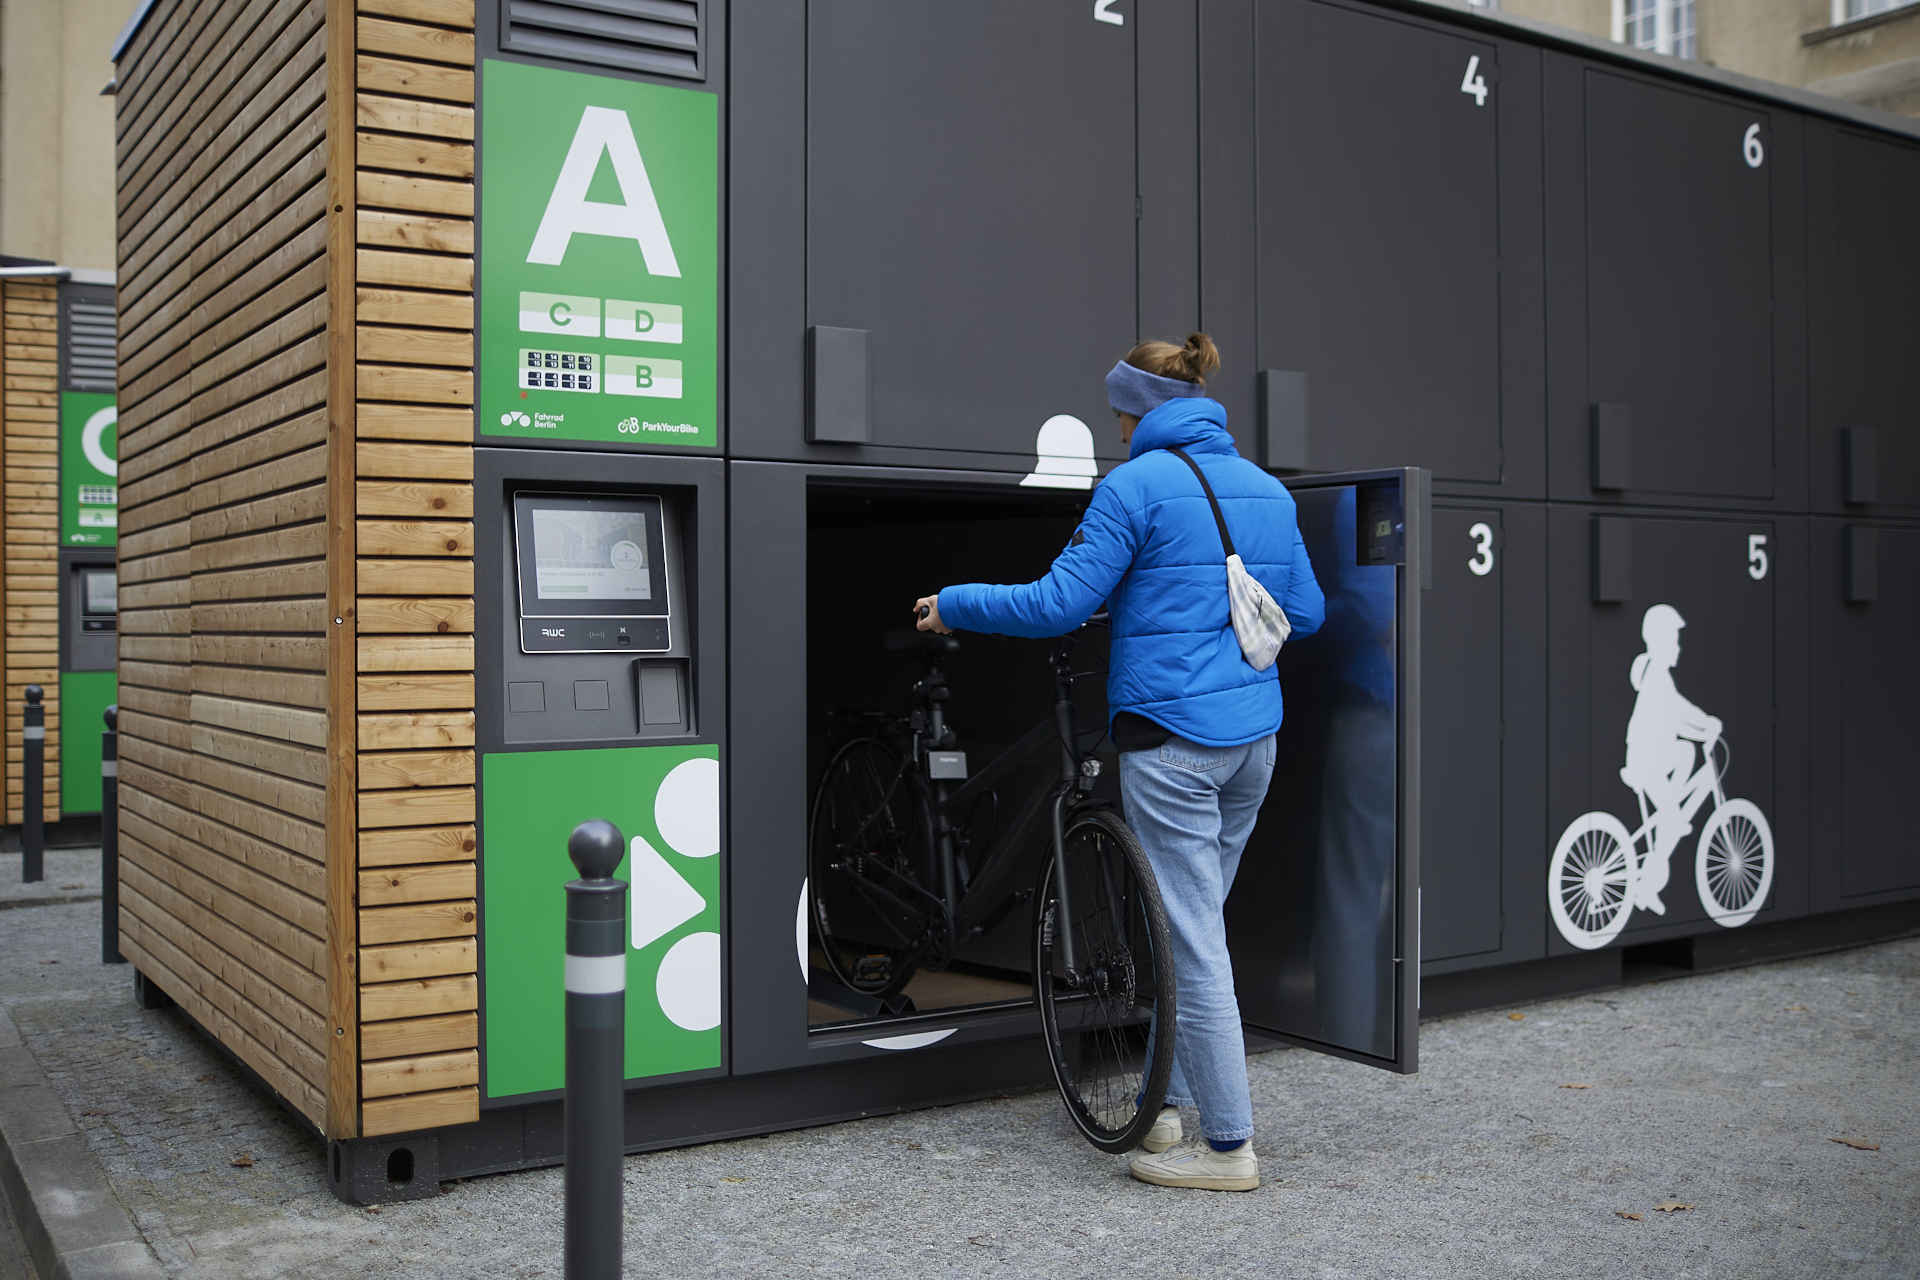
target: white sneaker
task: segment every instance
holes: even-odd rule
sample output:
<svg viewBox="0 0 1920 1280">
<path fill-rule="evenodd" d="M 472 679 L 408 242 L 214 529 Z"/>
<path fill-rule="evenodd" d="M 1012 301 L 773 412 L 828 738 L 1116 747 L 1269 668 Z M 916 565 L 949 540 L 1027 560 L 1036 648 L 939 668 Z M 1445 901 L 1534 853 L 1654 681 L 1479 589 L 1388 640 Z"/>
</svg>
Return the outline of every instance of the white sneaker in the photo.
<svg viewBox="0 0 1920 1280">
<path fill-rule="evenodd" d="M 1181 1141 L 1183 1132 L 1179 1108 L 1171 1106 L 1162 1107 L 1153 1124 L 1141 1140 L 1142 1149 L 1150 1153 L 1161 1153 Z"/>
<path fill-rule="evenodd" d="M 1130 1161 L 1129 1170 L 1134 1179 L 1161 1186 L 1228 1191 L 1250 1191 L 1259 1187 L 1258 1160 L 1249 1141 L 1230 1151 L 1218 1153 L 1204 1140 L 1182 1142 L 1164 1153 L 1135 1155 Z"/>
</svg>

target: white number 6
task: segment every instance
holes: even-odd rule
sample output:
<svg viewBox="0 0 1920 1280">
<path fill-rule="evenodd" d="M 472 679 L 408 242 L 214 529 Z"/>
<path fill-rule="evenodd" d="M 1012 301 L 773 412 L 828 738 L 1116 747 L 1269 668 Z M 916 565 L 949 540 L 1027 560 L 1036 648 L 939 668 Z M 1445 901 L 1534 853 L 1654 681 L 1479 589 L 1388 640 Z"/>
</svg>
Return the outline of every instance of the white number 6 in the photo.
<svg viewBox="0 0 1920 1280">
<path fill-rule="evenodd" d="M 1093 9 L 1093 18 L 1098 22 L 1119 26 L 1125 26 L 1125 15 L 1116 11 L 1112 8 L 1118 0 L 1094 0 Z"/>
<path fill-rule="evenodd" d="M 1487 523 L 1479 522 L 1470 527 L 1469 536 L 1475 541 L 1475 554 L 1468 562 L 1468 569 L 1477 576 L 1485 576 L 1493 569 L 1495 561 L 1493 546 L 1493 531 Z"/>
<path fill-rule="evenodd" d="M 1748 540 L 1748 571 L 1751 578 L 1756 581 L 1763 580 L 1767 575 L 1769 568 L 1769 557 L 1766 549 L 1767 534 L 1750 534 Z"/>
<path fill-rule="evenodd" d="M 1749 125 L 1743 137 L 1743 153 L 1746 163 L 1753 168 L 1759 168 L 1764 160 L 1764 150 L 1760 134 L 1761 125 L 1757 122 Z"/>
</svg>

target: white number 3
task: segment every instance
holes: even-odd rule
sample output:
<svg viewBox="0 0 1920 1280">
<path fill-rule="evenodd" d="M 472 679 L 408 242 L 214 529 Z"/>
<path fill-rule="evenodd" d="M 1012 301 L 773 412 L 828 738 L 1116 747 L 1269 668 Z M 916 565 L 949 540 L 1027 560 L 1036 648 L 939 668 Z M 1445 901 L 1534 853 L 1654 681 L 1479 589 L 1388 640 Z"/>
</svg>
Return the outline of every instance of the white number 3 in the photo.
<svg viewBox="0 0 1920 1280">
<path fill-rule="evenodd" d="M 1118 0 L 1094 0 L 1093 9 L 1093 18 L 1098 22 L 1119 26 L 1125 26 L 1125 15 L 1113 9 Z"/>
<path fill-rule="evenodd" d="M 1477 576 L 1486 576 L 1494 566 L 1493 531 L 1487 523 L 1479 522 L 1470 527 L 1469 535 L 1475 542 L 1475 554 L 1468 562 L 1468 569 Z"/>
<path fill-rule="evenodd" d="M 1460 87 L 1460 92 L 1471 95 L 1475 98 L 1476 106 L 1484 107 L 1488 89 L 1484 76 L 1479 74 L 1479 59 L 1477 55 L 1472 55 L 1469 60 Z"/>
<path fill-rule="evenodd" d="M 1748 571 L 1751 578 L 1756 581 L 1763 580 L 1767 575 L 1769 568 L 1769 557 L 1766 549 L 1767 534 L 1750 534 L 1748 540 Z"/>
</svg>

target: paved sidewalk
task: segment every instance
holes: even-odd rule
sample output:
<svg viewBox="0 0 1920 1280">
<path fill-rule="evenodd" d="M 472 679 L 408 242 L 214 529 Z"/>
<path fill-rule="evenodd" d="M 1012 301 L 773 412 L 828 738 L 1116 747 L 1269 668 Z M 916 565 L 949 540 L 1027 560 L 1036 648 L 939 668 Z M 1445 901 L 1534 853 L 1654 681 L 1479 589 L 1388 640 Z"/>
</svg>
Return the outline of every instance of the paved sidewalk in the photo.
<svg viewBox="0 0 1920 1280">
<path fill-rule="evenodd" d="M 1402 1078 L 1302 1051 L 1259 1054 L 1251 1070 L 1266 1186 L 1245 1196 L 1142 1187 L 1071 1134 L 1050 1092 L 627 1159 L 628 1275 L 745 1275 L 1517 1277 L 1915 1277 L 1920 1265 L 1920 939 L 1911 938 L 1839 954 L 1439 1020 L 1422 1027 L 1422 1073 Z M 474 1179 L 430 1200 L 369 1211 L 338 1204 L 324 1188 L 322 1143 L 245 1083 L 177 1011 L 143 1012 L 132 1004 L 129 969 L 97 964 L 97 903 L 0 910 L 0 1001 L 167 1273 L 187 1277 L 539 1277 L 559 1275 L 562 1179 L 558 1169 Z"/>
</svg>

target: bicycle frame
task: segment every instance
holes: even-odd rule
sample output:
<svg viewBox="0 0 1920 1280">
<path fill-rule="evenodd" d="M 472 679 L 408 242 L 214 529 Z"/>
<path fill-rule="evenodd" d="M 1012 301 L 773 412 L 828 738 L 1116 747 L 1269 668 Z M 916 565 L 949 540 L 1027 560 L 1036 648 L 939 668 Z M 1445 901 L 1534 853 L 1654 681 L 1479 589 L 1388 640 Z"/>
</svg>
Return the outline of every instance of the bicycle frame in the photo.
<svg viewBox="0 0 1920 1280">
<path fill-rule="evenodd" d="M 1715 738 L 1705 744 L 1704 758 L 1701 765 L 1685 784 L 1678 807 L 1683 821 L 1691 822 L 1710 796 L 1716 808 L 1726 804 L 1723 786 L 1725 768 L 1715 762 L 1714 749 L 1722 745 L 1723 739 Z M 1645 791 L 1635 788 L 1636 796 L 1641 811 L 1641 825 L 1631 833 L 1630 839 L 1637 847 L 1644 838 L 1652 848 L 1652 829 L 1656 815 L 1648 809 Z"/>
<path fill-rule="evenodd" d="M 1060 954 L 1070 977 L 1077 973 L 1063 838 L 1071 817 L 1097 774 L 1085 772 L 1080 754 L 1071 693 L 1077 674 L 1071 669 L 1072 635 L 1058 641 L 1051 659 L 1056 677 L 1052 721 L 1038 725 L 979 772 L 958 785 L 932 777 L 930 755 L 950 740 L 944 712 L 947 688 L 936 661 L 915 688 L 925 703 L 927 731 L 914 734 L 914 763 L 931 782 L 934 837 L 948 937 L 956 940 L 988 920 L 997 920 L 1018 900 L 1008 882 L 1014 865 L 1008 854 L 1024 840 L 1044 808 L 1049 812 L 1051 842 L 1060 906 Z M 1055 785 L 1029 798 L 985 853 L 963 896 L 958 885 L 957 838 L 950 814 L 966 802 L 982 795 L 1027 757 L 1049 731 L 1057 738 L 1059 775 Z"/>
</svg>

